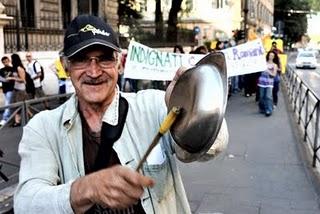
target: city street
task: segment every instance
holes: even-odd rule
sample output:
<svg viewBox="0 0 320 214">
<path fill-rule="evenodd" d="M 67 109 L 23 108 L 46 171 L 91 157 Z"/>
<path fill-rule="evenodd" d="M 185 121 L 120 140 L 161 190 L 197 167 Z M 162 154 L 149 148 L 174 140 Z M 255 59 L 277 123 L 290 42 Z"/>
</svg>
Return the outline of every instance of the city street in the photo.
<svg viewBox="0 0 320 214">
<path fill-rule="evenodd" d="M 0 52 L 2 64 L 0 74 L 0 214 L 13 214 L 13 198 L 19 179 L 20 158 L 18 154 L 19 143 L 23 133 L 23 127 L 30 119 L 34 118 L 26 144 L 22 144 L 23 163 L 20 175 L 22 187 L 16 200 L 16 213 L 51 213 L 82 212 L 94 204 L 86 213 L 140 213 L 143 208 L 147 214 L 184 214 L 188 209 L 181 182 L 170 184 L 171 178 L 180 175 L 175 172 L 178 165 L 192 214 L 320 214 L 320 0 L 177 0 L 139 1 L 101 0 L 89 1 L 61 0 L 14 0 L 0 2 Z M 220 121 L 225 116 L 229 134 L 229 144 L 225 150 L 211 161 L 186 163 L 164 162 L 165 157 L 156 151 L 146 159 L 149 165 L 144 167 L 143 174 L 152 174 L 158 184 L 153 190 L 145 189 L 143 194 L 152 193 L 134 206 L 131 202 L 132 196 L 139 192 L 136 178 L 121 167 L 96 172 L 120 161 L 133 168 L 151 134 L 145 130 L 156 130 L 157 124 L 153 117 L 157 117 L 159 97 L 148 95 L 130 96 L 127 104 L 115 90 L 133 92 L 149 88 L 165 90 L 174 80 L 178 80 L 168 104 L 182 107 L 179 116 L 193 131 L 196 127 L 201 129 L 195 139 L 205 141 L 212 138 L 201 133 L 215 124 L 214 117 Z M 66 100 L 76 89 L 77 99 L 73 104 L 60 111 L 50 112 Z M 80 176 L 86 177 L 72 185 L 70 193 L 65 184 Z M 45 109 L 45 118 L 40 122 L 33 116 Z M 192 105 L 190 110 L 175 103 L 175 99 Z M 37 141 L 41 136 L 34 133 L 45 129 L 47 139 Z M 167 163 L 171 170 L 157 170 L 159 163 Z M 188 139 L 177 137 L 186 143 L 192 138 L 188 129 L 183 128 Z M 192 72 L 182 74 L 182 68 L 191 68 Z M 259 91 L 259 109 L 255 92 L 258 87 Z M 53 188 L 41 188 L 47 184 L 58 185 Z M 114 151 L 107 155 L 111 147 L 115 141 Z M 191 119 L 184 119 L 184 115 L 192 115 Z M 201 126 L 193 122 L 201 119 Z M 121 138 L 113 141 L 115 134 Z M 129 152 L 132 157 L 125 160 Z M 42 175 L 34 176 L 37 171 Z M 87 176 L 89 172 L 97 174 Z"/>
<path fill-rule="evenodd" d="M 226 117 L 229 129 L 230 141 L 226 152 L 215 160 L 205 163 L 180 164 L 183 178 L 193 212 L 199 214 L 203 213 L 246 214 L 316 214 L 320 212 L 320 179 L 314 176 L 310 161 L 307 159 L 301 137 L 290 117 L 290 113 L 283 98 L 283 93 L 281 92 L 278 106 L 273 115 L 268 118 L 258 113 L 258 108 L 253 97 L 246 98 L 239 94 L 231 97 L 228 104 Z"/>
<path fill-rule="evenodd" d="M 299 214 L 318 214 L 320 210 L 319 194 L 320 190 L 320 182 L 315 175 L 310 163 L 310 159 L 306 153 L 299 133 L 290 117 L 290 113 L 281 90 L 279 105 L 273 115 L 267 118 L 258 113 L 258 109 L 253 97 L 246 98 L 239 93 L 232 96 L 228 102 L 226 117 L 229 129 L 230 140 L 227 150 L 213 161 L 202 163 L 197 162 L 189 164 L 179 163 L 183 179 L 193 213 L 202 214 L 216 213 L 233 214 Z M 0 131 L 1 146 L 5 153 L 4 160 L 13 164 L 19 164 L 19 159 L 16 152 L 18 145 L 17 141 L 21 136 L 22 128 L 7 128 Z M 3 171 L 11 180 L 7 183 L 0 181 L 0 189 L 17 182 L 17 168 L 12 165 L 4 164 Z"/>
</svg>

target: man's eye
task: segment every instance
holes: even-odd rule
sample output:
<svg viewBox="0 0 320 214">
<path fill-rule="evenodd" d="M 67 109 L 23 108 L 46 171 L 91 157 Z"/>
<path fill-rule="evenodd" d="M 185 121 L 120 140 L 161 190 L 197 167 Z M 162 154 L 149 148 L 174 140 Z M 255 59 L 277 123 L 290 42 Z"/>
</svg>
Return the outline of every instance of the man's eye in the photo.
<svg viewBox="0 0 320 214">
<path fill-rule="evenodd" d="M 102 61 L 114 61 L 114 57 L 111 55 L 112 56 L 108 55 L 103 55 L 99 57 L 99 60 Z"/>
<path fill-rule="evenodd" d="M 70 61 L 72 63 L 83 63 L 87 61 L 89 59 L 87 57 L 83 56 L 76 56 L 78 57 L 71 58 Z"/>
</svg>

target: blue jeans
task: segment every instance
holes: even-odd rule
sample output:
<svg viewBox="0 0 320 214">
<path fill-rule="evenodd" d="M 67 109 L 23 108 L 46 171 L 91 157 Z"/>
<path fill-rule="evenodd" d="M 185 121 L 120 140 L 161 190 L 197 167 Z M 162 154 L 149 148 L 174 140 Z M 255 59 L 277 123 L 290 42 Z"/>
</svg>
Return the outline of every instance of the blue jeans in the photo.
<svg viewBox="0 0 320 214">
<path fill-rule="evenodd" d="M 264 87 L 259 87 L 259 97 L 260 95 L 259 102 L 259 106 L 260 112 L 269 113 L 271 114 L 273 109 L 273 103 L 272 92 L 272 88 L 270 87 L 262 88 Z"/>
<path fill-rule="evenodd" d="M 274 81 L 274 86 L 272 91 L 273 95 L 273 101 L 274 105 L 277 105 L 278 103 L 278 97 L 279 87 L 280 81 Z"/>
<path fill-rule="evenodd" d="M 232 92 L 234 93 L 235 92 L 239 91 L 239 77 L 238 76 L 235 76 L 231 77 Z"/>
<path fill-rule="evenodd" d="M 6 106 L 12 103 L 13 95 L 13 91 L 9 91 L 5 93 L 4 92 L 5 99 L 5 103 L 4 105 Z M 3 115 L 2 116 L 2 120 L 8 121 L 7 120 L 9 119 L 11 112 L 10 108 L 6 108 L 4 111 Z"/>
</svg>

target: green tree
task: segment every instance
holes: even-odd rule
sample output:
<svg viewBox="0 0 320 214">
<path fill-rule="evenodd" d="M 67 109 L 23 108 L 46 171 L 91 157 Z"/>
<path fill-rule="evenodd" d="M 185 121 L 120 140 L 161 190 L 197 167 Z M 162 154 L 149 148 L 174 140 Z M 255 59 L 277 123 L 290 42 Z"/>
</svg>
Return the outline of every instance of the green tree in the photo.
<svg viewBox="0 0 320 214">
<path fill-rule="evenodd" d="M 178 21 L 178 14 L 181 9 L 181 5 L 183 0 L 172 0 L 172 3 L 171 8 L 169 12 L 168 22 L 167 37 L 167 41 L 173 42 L 177 42 L 178 31 L 177 27 Z"/>
<path fill-rule="evenodd" d="M 161 9 L 161 0 L 156 0 L 155 18 L 155 24 L 156 28 L 155 30 L 155 34 L 158 38 L 158 39 L 162 40 L 163 38 L 163 17 Z"/>
<path fill-rule="evenodd" d="M 320 1 L 318 0 L 308 0 L 310 1 L 311 9 L 315 11 L 320 11 Z"/>
<path fill-rule="evenodd" d="M 133 33 L 133 31 L 139 30 L 139 25 L 138 20 L 143 18 L 142 17 L 141 12 L 136 9 L 135 4 L 135 0 L 118 0 L 118 11 L 119 21 L 119 25 L 123 25 L 131 27 L 129 29 L 129 33 L 131 37 Z"/>
<path fill-rule="evenodd" d="M 283 29 L 284 37 L 286 44 L 296 42 L 300 40 L 301 36 L 305 34 L 307 30 L 307 16 L 309 13 L 311 8 L 310 5 L 310 0 L 275 0 L 274 11 L 274 18 L 275 26 L 277 26 L 279 22 L 283 23 Z"/>
</svg>

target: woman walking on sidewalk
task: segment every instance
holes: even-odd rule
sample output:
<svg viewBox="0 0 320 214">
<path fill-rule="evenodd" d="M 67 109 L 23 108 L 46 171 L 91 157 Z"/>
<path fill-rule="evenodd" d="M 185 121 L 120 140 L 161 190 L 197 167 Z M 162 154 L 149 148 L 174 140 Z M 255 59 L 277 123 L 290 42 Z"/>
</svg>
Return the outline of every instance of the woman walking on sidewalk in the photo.
<svg viewBox="0 0 320 214">
<path fill-rule="evenodd" d="M 23 101 L 25 100 L 27 96 L 26 91 L 26 84 L 25 86 L 26 80 L 25 73 L 25 69 L 22 63 L 21 59 L 19 55 L 14 53 L 14 54 L 11 55 L 12 64 L 14 71 L 13 77 L 9 77 L 8 79 L 10 80 L 14 80 L 15 81 L 14 88 L 14 102 L 18 102 Z M 21 118 L 20 111 L 16 113 L 14 122 L 13 127 L 16 127 L 21 125 Z"/>
<path fill-rule="evenodd" d="M 274 82 L 274 78 L 277 74 L 278 66 L 275 61 L 275 53 L 271 51 L 270 50 L 267 54 L 266 58 L 267 62 L 267 70 L 261 73 L 261 74 L 258 81 L 259 93 L 260 97 L 259 102 L 259 111 L 267 116 L 267 117 L 271 115 L 273 110 L 273 105 L 272 90 Z"/>
</svg>

